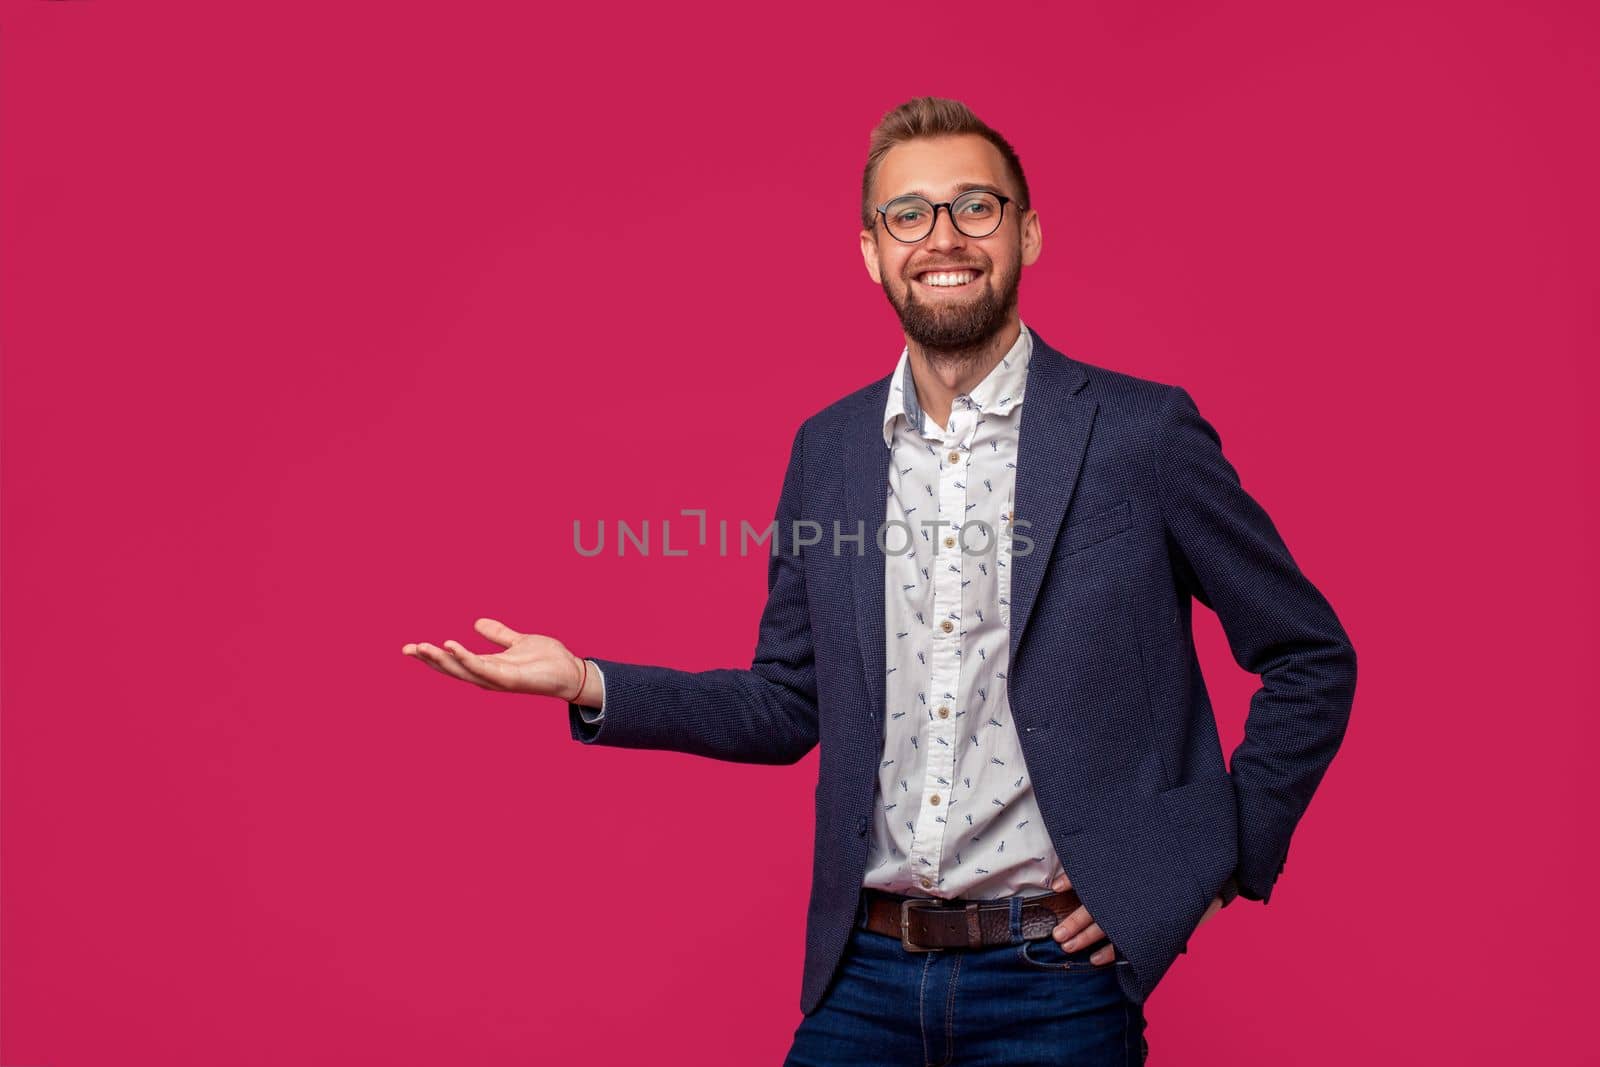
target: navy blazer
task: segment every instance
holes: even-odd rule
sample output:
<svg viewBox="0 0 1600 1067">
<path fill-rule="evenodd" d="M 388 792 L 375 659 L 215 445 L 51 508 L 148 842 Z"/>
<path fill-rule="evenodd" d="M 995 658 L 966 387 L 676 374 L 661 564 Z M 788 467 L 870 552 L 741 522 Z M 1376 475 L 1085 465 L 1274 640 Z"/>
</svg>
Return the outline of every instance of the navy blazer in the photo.
<svg viewBox="0 0 1600 1067">
<path fill-rule="evenodd" d="M 1034 332 L 1017 457 L 1009 679 L 1009 704 L 1050 839 L 1083 904 L 1129 965 L 1116 968 L 1125 994 L 1141 1004 L 1165 974 L 1230 874 L 1246 899 L 1268 900 L 1296 826 L 1345 734 L 1357 677 L 1353 646 L 1328 602 L 1299 569 L 1265 511 L 1244 491 L 1213 430 L 1185 390 L 1068 358 Z M 583 743 L 678 751 L 729 761 L 787 765 L 821 744 L 801 1011 L 814 1012 L 830 983 L 857 916 L 883 740 L 886 660 L 884 561 L 873 540 L 886 516 L 888 460 L 881 423 L 891 374 L 806 418 L 795 435 L 776 512 L 765 604 L 751 668 L 690 672 L 590 657 L 605 672 L 606 715 L 592 726 L 570 705 L 571 736 Z M 1227 767 L 1193 641 L 1192 599 L 1216 612 L 1236 661 L 1264 682 L 1251 698 L 1244 738 Z"/>
</svg>

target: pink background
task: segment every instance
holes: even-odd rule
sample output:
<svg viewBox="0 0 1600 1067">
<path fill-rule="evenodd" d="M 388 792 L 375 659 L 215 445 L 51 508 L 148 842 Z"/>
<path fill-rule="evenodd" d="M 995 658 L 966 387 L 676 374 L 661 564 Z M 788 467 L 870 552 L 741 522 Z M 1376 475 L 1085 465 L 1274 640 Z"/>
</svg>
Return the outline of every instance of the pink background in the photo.
<svg viewBox="0 0 1600 1067">
<path fill-rule="evenodd" d="M 404 641 L 464 639 L 480 614 L 560 638 L 580 653 L 694 669 L 748 665 L 766 585 L 762 557 L 578 557 L 572 520 L 662 520 L 687 507 L 765 525 L 798 421 L 893 367 L 902 338 L 856 247 L 859 177 L 869 129 L 885 109 L 922 92 L 963 98 L 1019 148 L 1043 219 L 1044 255 L 1022 280 L 1022 318 L 1070 356 L 1189 387 L 1241 474 L 1354 636 L 1362 667 L 1350 735 L 1299 830 L 1272 904 L 1232 907 L 1202 928 L 1147 1005 L 1153 1064 L 1577 1063 L 1594 1045 L 1579 1022 L 1593 989 L 1596 700 L 1579 666 L 1595 657 L 1595 21 L 1587 4 L 1216 4 L 728 7 L 714 18 L 664 5 L 118 4 L 100 0 L 8 0 L 0 33 L 4 264 L 3 735 L 0 739 L 0 1062 L 10 1065 L 776 1064 L 796 1027 L 816 753 L 792 767 L 739 766 L 665 753 L 580 748 L 559 702 L 467 688 L 399 655 Z M 1202 653 L 1229 751 L 1258 680 L 1234 666 L 1214 616 L 1199 610 Z"/>
</svg>

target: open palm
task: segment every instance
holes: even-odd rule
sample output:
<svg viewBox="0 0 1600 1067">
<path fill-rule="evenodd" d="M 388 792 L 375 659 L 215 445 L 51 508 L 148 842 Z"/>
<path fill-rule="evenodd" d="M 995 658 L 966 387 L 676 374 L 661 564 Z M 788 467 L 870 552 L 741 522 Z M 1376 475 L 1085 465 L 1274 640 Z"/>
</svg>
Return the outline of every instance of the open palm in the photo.
<svg viewBox="0 0 1600 1067">
<path fill-rule="evenodd" d="M 440 647 L 426 642 L 405 644 L 401 652 L 425 663 L 439 672 L 486 689 L 566 698 L 575 693 L 582 679 L 582 663 L 558 640 L 541 634 L 522 634 L 493 619 L 481 618 L 474 623 L 475 632 L 502 647 L 504 651 L 483 655 L 473 653 L 454 640 L 446 640 Z"/>
</svg>

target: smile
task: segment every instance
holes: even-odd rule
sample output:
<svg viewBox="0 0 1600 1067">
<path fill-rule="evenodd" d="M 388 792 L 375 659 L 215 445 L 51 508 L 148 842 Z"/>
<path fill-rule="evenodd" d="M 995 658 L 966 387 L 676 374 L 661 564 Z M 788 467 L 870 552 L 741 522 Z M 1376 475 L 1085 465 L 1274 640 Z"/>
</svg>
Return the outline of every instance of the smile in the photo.
<svg viewBox="0 0 1600 1067">
<path fill-rule="evenodd" d="M 960 271 L 938 271 L 925 273 L 917 277 L 916 281 L 925 287 L 947 289 L 958 289 L 972 284 L 980 276 L 979 272 L 970 270 Z"/>
</svg>

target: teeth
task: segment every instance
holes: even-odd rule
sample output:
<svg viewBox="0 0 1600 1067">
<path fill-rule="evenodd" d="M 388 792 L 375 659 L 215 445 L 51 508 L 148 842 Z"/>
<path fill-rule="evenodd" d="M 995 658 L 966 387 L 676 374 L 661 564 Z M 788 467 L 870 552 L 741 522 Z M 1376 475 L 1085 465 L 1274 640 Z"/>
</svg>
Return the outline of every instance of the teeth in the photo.
<svg viewBox="0 0 1600 1067">
<path fill-rule="evenodd" d="M 974 272 L 968 271 L 961 272 L 941 272 L 924 275 L 922 279 L 925 284 L 939 286 L 949 286 L 965 284 L 971 281 L 975 276 Z"/>
</svg>

